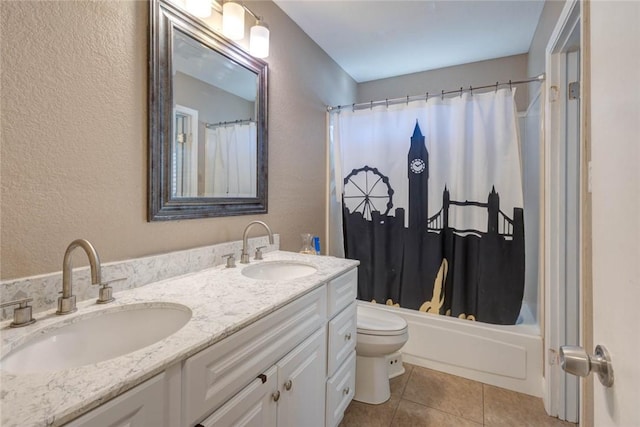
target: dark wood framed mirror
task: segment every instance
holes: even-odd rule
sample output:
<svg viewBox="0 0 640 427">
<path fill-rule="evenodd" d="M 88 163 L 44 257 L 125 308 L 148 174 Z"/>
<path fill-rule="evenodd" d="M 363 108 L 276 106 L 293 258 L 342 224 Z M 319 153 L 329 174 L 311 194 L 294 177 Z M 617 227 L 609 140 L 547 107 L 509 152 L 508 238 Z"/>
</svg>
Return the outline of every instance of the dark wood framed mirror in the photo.
<svg viewBox="0 0 640 427">
<path fill-rule="evenodd" d="M 150 0 L 149 71 L 148 217 L 149 221 L 172 220 L 267 213 L 267 88 L 268 66 L 266 62 L 252 56 L 201 21 L 168 0 Z"/>
</svg>

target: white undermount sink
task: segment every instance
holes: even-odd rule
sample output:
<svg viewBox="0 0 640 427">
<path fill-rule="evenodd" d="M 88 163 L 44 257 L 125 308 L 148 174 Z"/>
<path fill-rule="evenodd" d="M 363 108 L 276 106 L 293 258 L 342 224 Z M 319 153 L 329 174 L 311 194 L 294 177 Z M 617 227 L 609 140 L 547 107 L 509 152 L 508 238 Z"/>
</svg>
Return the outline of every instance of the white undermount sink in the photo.
<svg viewBox="0 0 640 427">
<path fill-rule="evenodd" d="M 260 280 L 290 280 L 303 277 L 308 276 L 316 272 L 317 268 L 311 265 L 300 262 L 290 261 L 267 261 L 247 266 L 242 270 L 242 274 L 247 277 Z"/>
<path fill-rule="evenodd" d="M 92 364 L 125 355 L 153 344 L 175 333 L 187 323 L 193 314 L 188 307 L 178 304 L 156 303 L 133 304 L 101 310 L 61 321 L 28 337 L 24 343 L 7 354 L 0 362 L 0 369 L 8 373 L 17 374 L 49 372 Z"/>
</svg>

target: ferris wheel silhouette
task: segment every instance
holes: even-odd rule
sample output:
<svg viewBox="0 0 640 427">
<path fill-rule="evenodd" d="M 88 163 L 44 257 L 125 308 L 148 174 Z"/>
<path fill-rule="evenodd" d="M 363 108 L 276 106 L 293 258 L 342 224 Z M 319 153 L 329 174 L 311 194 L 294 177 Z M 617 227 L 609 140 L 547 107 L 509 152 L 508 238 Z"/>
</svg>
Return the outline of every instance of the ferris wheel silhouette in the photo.
<svg viewBox="0 0 640 427">
<path fill-rule="evenodd" d="M 392 199 L 394 191 L 389 184 L 389 179 L 376 168 L 372 168 L 368 166 L 364 166 L 363 168 L 353 169 L 349 175 L 344 179 L 343 196 L 345 205 L 351 213 L 356 212 L 360 212 L 366 220 L 371 220 L 371 215 L 373 211 L 379 211 L 383 216 L 387 214 L 393 206 Z"/>
</svg>

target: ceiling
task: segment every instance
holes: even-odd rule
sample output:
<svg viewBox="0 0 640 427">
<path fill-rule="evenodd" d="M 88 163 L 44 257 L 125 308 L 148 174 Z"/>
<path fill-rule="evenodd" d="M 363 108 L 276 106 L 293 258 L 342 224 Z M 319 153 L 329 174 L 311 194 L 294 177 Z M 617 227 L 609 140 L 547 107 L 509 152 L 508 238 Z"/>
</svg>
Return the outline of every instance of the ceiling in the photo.
<svg viewBox="0 0 640 427">
<path fill-rule="evenodd" d="M 174 73 L 181 72 L 222 90 L 240 97 L 250 102 L 255 102 L 258 86 L 256 73 L 230 60 L 225 56 L 206 46 L 180 31 L 175 31 L 173 41 L 174 53 L 172 57 Z"/>
<path fill-rule="evenodd" d="M 525 53 L 528 52 L 545 0 L 416 0 L 412 1 L 350 0 L 273 0 L 281 9 L 358 83 L 417 72 Z"/>
</svg>

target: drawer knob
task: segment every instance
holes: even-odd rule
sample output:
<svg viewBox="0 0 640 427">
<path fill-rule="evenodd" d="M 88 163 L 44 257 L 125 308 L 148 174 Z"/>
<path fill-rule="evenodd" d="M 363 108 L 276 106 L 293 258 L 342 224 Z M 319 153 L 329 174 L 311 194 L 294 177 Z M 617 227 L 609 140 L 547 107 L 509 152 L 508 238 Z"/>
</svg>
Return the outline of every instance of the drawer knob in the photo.
<svg viewBox="0 0 640 427">
<path fill-rule="evenodd" d="M 343 389 L 343 393 L 344 395 L 348 395 L 350 392 L 350 387 L 347 387 Z"/>
<path fill-rule="evenodd" d="M 347 341 L 351 340 L 351 334 L 350 332 L 346 334 L 345 335 L 345 340 Z"/>
<path fill-rule="evenodd" d="M 275 402 L 277 402 L 279 400 L 280 396 L 280 391 L 278 390 L 272 394 L 272 397 Z"/>
<path fill-rule="evenodd" d="M 289 391 L 290 389 L 291 391 L 292 386 L 292 382 L 291 380 L 287 380 L 289 381 L 285 382 L 284 386 L 285 390 Z"/>
</svg>

